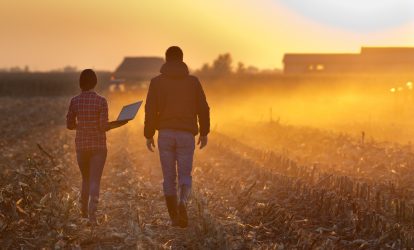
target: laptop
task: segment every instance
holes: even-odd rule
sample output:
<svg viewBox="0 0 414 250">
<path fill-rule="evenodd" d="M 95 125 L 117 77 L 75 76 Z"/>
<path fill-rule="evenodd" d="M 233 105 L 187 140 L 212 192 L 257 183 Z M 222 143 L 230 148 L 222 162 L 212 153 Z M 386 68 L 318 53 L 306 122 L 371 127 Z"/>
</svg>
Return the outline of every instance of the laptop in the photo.
<svg viewBox="0 0 414 250">
<path fill-rule="evenodd" d="M 139 102 L 134 103 L 124 106 L 121 111 L 117 119 L 117 121 L 129 121 L 135 118 L 136 115 L 143 101 L 139 101 Z"/>
</svg>

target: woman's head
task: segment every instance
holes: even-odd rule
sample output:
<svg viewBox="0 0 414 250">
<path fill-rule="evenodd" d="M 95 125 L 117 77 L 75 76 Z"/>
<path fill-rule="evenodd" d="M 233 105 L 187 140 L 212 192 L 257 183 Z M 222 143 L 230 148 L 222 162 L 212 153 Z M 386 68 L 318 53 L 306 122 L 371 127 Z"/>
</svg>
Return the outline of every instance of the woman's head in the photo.
<svg viewBox="0 0 414 250">
<path fill-rule="evenodd" d="M 97 82 L 97 77 L 95 73 L 92 69 L 86 69 L 82 71 L 80 75 L 79 82 L 80 87 L 83 91 L 87 91 L 92 89 L 96 86 Z"/>
</svg>

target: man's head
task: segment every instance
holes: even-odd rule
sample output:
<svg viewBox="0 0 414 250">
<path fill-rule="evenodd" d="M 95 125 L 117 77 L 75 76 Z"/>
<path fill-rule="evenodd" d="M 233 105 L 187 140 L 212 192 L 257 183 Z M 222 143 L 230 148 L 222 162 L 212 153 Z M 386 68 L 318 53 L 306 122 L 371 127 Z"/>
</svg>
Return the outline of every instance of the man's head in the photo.
<svg viewBox="0 0 414 250">
<path fill-rule="evenodd" d="M 172 62 L 176 61 L 181 62 L 183 61 L 183 53 L 181 49 L 177 46 L 172 46 L 168 48 L 165 54 L 167 63 L 168 62 Z"/>
<path fill-rule="evenodd" d="M 96 86 L 97 82 L 97 77 L 95 73 L 92 69 L 86 69 L 82 71 L 80 75 L 79 82 L 80 87 L 83 91 L 87 91 L 92 89 Z"/>
</svg>

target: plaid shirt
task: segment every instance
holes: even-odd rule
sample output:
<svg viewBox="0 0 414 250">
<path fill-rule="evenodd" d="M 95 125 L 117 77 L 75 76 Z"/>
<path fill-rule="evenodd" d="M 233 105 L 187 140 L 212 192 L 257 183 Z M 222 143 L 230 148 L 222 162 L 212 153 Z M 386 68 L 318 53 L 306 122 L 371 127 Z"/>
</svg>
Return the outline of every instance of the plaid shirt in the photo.
<svg viewBox="0 0 414 250">
<path fill-rule="evenodd" d="M 76 139 L 75 137 L 76 150 L 83 151 L 106 149 L 106 131 L 108 127 L 108 107 L 106 99 L 92 91 L 83 91 L 81 94 L 72 98 L 70 103 L 69 110 L 66 117 L 67 119 L 67 129 L 76 129 Z"/>
</svg>

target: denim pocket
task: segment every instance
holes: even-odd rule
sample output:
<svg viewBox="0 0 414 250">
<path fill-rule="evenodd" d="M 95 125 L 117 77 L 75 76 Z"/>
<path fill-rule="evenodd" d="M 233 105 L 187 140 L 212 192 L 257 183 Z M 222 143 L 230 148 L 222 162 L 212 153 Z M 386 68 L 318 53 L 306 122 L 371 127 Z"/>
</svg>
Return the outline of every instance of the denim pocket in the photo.
<svg viewBox="0 0 414 250">
<path fill-rule="evenodd" d="M 178 148 L 179 147 L 184 147 L 189 149 L 190 150 L 194 150 L 195 148 L 195 138 L 193 134 L 188 132 L 181 132 L 177 135 L 176 139 Z"/>
</svg>

